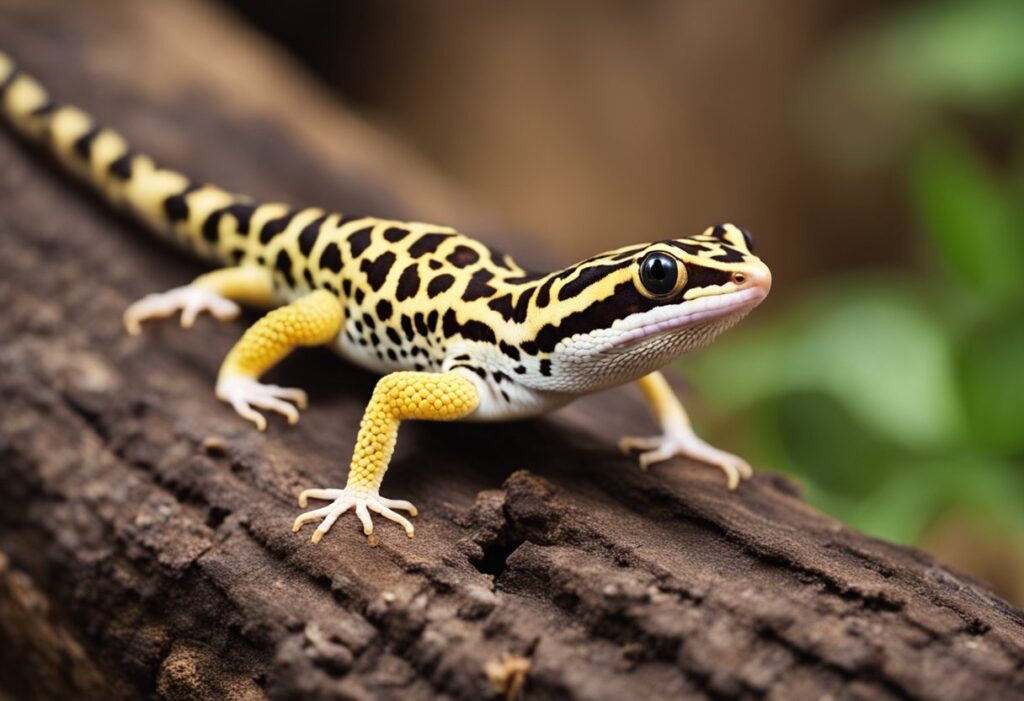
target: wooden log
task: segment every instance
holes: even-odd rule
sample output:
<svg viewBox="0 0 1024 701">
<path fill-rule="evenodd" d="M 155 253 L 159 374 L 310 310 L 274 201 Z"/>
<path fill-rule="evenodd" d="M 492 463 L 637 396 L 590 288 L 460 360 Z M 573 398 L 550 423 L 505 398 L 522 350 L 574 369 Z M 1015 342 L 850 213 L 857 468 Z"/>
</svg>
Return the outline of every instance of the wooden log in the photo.
<svg viewBox="0 0 1024 701">
<path fill-rule="evenodd" d="M 413 424 L 405 427 L 385 489 L 420 506 L 415 540 L 381 520 L 377 547 L 369 547 L 352 519 L 340 521 L 319 546 L 290 531 L 299 489 L 341 482 L 373 378 L 323 351 L 300 352 L 271 377 L 311 389 L 311 407 L 295 428 L 276 421 L 261 435 L 212 397 L 215 370 L 243 325 L 202 322 L 189 332 L 165 323 L 134 339 L 122 333 L 119 314 L 133 298 L 189 281 L 201 268 L 110 213 L 34 152 L 0 137 L 0 634 L 0 697 L 22 698 L 325 699 L 616 699 L 742 698 L 1009 699 L 1024 690 L 1024 614 L 918 551 L 864 537 L 805 505 L 792 481 L 763 472 L 731 494 L 717 470 L 677 459 L 645 473 L 614 448 L 614 436 L 653 430 L 637 397 L 627 388 L 579 402 L 550 419 L 499 426 Z M 279 54 L 214 7 L 190 1 L 154 4 L 115 0 L 87 3 L 2 0 L 0 43 L 67 100 L 80 103 L 164 161 L 197 176 L 260 197 L 457 223 L 513 250 L 517 239 L 491 224 L 427 169 L 333 102 Z"/>
</svg>

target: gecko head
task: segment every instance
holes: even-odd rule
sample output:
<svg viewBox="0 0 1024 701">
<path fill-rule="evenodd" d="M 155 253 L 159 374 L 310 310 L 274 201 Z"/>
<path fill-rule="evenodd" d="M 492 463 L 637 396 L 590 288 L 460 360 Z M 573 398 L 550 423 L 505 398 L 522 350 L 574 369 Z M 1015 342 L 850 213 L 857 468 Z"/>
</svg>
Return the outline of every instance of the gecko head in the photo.
<svg viewBox="0 0 1024 701">
<path fill-rule="evenodd" d="M 753 252 L 752 238 L 748 231 L 727 223 L 707 229 L 700 235 L 623 248 L 592 258 L 562 272 L 549 293 L 561 302 L 537 318 L 536 343 L 571 387 L 587 391 L 636 379 L 661 367 L 683 353 L 702 347 L 739 321 L 766 297 L 771 287 L 771 271 Z"/>
</svg>

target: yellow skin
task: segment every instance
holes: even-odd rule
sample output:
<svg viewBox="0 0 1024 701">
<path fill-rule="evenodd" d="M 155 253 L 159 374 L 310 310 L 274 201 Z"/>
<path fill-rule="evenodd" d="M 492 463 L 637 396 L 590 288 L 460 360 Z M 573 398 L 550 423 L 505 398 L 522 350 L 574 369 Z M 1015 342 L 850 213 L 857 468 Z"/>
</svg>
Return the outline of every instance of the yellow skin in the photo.
<svg viewBox="0 0 1024 701">
<path fill-rule="evenodd" d="M 142 321 L 181 314 L 181 325 L 189 328 L 203 311 L 224 322 L 237 316 L 242 305 L 271 310 L 247 331 L 226 356 L 217 379 L 216 396 L 263 431 L 268 424 L 259 410 L 276 412 L 295 424 L 307 402 L 304 390 L 260 383 L 260 377 L 297 347 L 327 345 L 352 362 L 383 375 L 365 409 L 344 489 L 307 489 L 298 498 L 302 508 L 309 498 L 331 501 L 327 506 L 301 514 L 293 527 L 320 520 L 311 540 L 317 543 L 341 515 L 353 509 L 367 536 L 372 533 L 371 511 L 400 524 L 411 538 L 414 526 L 396 511 L 417 512 L 410 502 L 384 498 L 379 493 L 403 420 L 511 420 L 552 411 L 580 396 L 631 381 L 638 384 L 661 427 L 661 436 L 621 439 L 622 450 L 639 450 L 641 468 L 680 454 L 722 468 L 730 490 L 752 474 L 748 463 L 705 443 L 694 434 L 685 411 L 658 369 L 684 352 L 704 345 L 742 318 L 767 295 L 772 280 L 768 268 L 753 254 L 749 233 L 730 224 L 711 227 L 698 235 L 620 248 L 548 274 L 534 274 L 477 241 L 446 226 L 335 214 L 313 208 L 294 210 L 280 203 L 258 204 L 213 185 L 199 184 L 130 150 L 124 139 L 76 107 L 56 105 L 43 87 L 0 52 L 0 111 L 17 132 L 49 149 L 63 166 L 86 181 L 113 205 L 128 210 L 154 230 L 222 267 L 182 287 L 146 297 L 127 308 L 123 319 L 128 333 L 140 334 Z"/>
</svg>

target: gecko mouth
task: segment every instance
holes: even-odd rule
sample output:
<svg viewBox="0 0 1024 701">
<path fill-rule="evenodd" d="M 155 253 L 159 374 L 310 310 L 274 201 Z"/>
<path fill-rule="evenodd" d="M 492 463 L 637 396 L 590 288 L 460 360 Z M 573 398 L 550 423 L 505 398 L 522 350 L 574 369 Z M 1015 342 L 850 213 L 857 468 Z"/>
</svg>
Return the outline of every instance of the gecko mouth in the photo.
<svg viewBox="0 0 1024 701">
<path fill-rule="evenodd" d="M 689 303 L 689 310 L 682 314 L 674 313 L 672 307 L 661 307 L 644 314 L 645 320 L 638 326 L 627 331 L 615 341 L 614 348 L 619 349 L 630 346 L 649 338 L 706 321 L 748 312 L 766 297 L 766 291 L 759 286 L 745 289 L 714 297 L 703 298 Z"/>
</svg>

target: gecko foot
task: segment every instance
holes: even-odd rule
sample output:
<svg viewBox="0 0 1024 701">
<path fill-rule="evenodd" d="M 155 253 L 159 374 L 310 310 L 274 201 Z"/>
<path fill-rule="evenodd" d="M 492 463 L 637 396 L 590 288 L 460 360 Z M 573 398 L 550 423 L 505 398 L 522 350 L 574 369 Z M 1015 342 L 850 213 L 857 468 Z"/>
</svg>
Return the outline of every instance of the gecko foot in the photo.
<svg viewBox="0 0 1024 701">
<path fill-rule="evenodd" d="M 735 489 L 741 480 L 752 477 L 752 470 L 749 464 L 743 459 L 709 445 L 691 431 L 680 431 L 654 437 L 625 437 L 620 440 L 619 447 L 624 452 L 635 450 L 641 451 L 639 459 L 641 469 L 646 470 L 653 464 L 667 460 L 675 456 L 686 457 L 718 467 L 726 474 L 728 489 Z"/>
<path fill-rule="evenodd" d="M 217 398 L 230 404 L 239 415 L 255 424 L 260 431 L 266 430 L 266 419 L 253 406 L 270 411 L 274 411 L 284 415 L 290 424 L 295 424 L 299 419 L 299 409 L 304 409 L 307 405 L 307 395 L 302 389 L 263 384 L 248 376 L 222 377 L 217 383 L 216 392 Z"/>
<path fill-rule="evenodd" d="M 141 331 L 141 322 L 152 319 L 169 317 L 181 311 L 180 323 L 183 328 L 190 328 L 200 313 L 207 312 L 220 321 L 230 320 L 238 316 L 240 308 L 236 303 L 207 288 L 197 285 L 188 285 L 160 293 L 147 295 L 129 306 L 123 314 L 123 324 L 130 335 L 138 335 Z"/>
<path fill-rule="evenodd" d="M 312 536 L 312 542 L 317 543 L 330 529 L 336 520 L 352 508 L 363 526 L 364 535 L 370 536 L 374 530 L 369 511 L 374 512 L 402 525 L 410 538 L 414 537 L 414 529 L 409 520 L 397 513 L 394 509 L 407 511 L 413 518 L 418 514 L 416 509 L 409 501 L 388 499 L 380 496 L 375 489 L 352 487 L 341 489 L 311 489 L 303 491 L 299 496 L 299 507 L 306 508 L 308 498 L 333 501 L 327 506 L 298 515 L 293 525 L 293 532 L 297 532 L 308 521 L 322 520 Z"/>
</svg>

